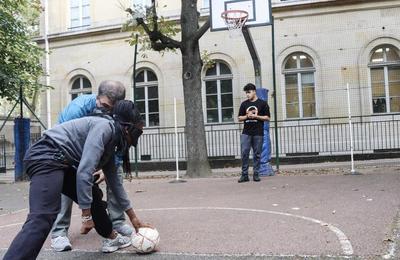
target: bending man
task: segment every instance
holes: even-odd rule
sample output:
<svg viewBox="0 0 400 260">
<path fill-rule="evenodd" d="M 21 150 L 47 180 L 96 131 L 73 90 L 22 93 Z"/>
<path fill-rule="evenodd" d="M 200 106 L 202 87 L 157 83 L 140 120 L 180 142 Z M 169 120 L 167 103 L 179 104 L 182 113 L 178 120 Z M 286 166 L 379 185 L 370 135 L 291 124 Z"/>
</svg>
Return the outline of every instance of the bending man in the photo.
<svg viewBox="0 0 400 260">
<path fill-rule="evenodd" d="M 97 110 L 106 113 L 110 113 L 115 103 L 116 102 L 125 98 L 125 88 L 121 82 L 108 80 L 100 83 L 97 96 L 93 94 L 91 95 L 82 95 L 76 98 L 60 113 L 58 121 L 60 124 L 68 121 L 86 116 L 93 113 Z M 73 202 L 69 197 L 62 195 L 61 204 L 61 209 L 53 226 L 51 233 L 51 247 L 56 251 L 60 252 L 73 249 L 68 236 L 68 231 L 71 221 L 72 206 Z M 115 199 L 115 197 L 107 186 L 107 203 L 108 211 L 115 230 L 124 236 L 131 236 L 133 229 L 129 225 L 125 224 L 125 218 L 123 210 L 119 206 Z M 123 181 L 122 170 L 120 166 L 120 161 L 119 156 L 116 157 L 116 166 L 121 183 Z M 101 177 L 97 182 L 98 184 L 101 180 Z"/>
<path fill-rule="evenodd" d="M 130 245 L 130 238 L 121 236 L 113 228 L 106 210 L 105 202 L 101 200 L 101 191 L 94 181 L 93 173 L 101 168 L 106 176 L 107 183 L 112 190 L 121 207 L 127 214 L 135 229 L 146 226 L 136 216 L 121 182 L 119 180 L 116 172 L 114 159 L 116 151 L 124 155 L 124 169 L 129 172 L 129 147 L 137 144 L 138 139 L 142 132 L 143 123 L 140 119 L 140 114 L 131 101 L 120 101 L 115 105 L 113 119 L 100 116 L 93 116 L 81 118 L 64 123 L 44 132 L 43 137 L 28 150 L 24 160 L 27 174 L 31 178 L 29 197 L 29 213 L 26 221 L 21 230 L 14 239 L 4 257 L 5 260 L 36 259 L 48 235 L 60 209 L 61 199 L 61 194 L 66 195 L 79 204 L 82 214 L 82 230 L 87 233 L 93 226 L 99 234 L 105 238 L 102 251 L 111 252 Z"/>
</svg>

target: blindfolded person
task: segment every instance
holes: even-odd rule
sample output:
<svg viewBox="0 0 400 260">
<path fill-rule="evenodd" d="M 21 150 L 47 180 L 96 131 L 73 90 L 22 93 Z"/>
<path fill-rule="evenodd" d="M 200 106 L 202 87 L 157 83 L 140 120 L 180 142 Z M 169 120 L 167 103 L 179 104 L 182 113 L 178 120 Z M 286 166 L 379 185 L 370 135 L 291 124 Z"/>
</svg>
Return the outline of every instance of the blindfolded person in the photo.
<svg viewBox="0 0 400 260">
<path fill-rule="evenodd" d="M 87 94 L 81 95 L 72 100 L 59 115 L 58 122 L 59 124 L 96 113 L 110 114 L 116 102 L 125 99 L 125 87 L 121 82 L 113 80 L 105 80 L 100 83 L 98 90 L 98 94 Z M 72 250 L 72 245 L 68 237 L 68 231 L 70 227 L 73 201 L 68 197 L 62 194 L 61 199 L 61 209 L 53 225 L 51 232 L 51 247 L 58 252 Z M 134 230 L 130 225 L 126 224 L 126 220 L 124 211 L 120 207 L 119 203 L 117 202 L 113 193 L 107 186 L 106 192 L 107 194 L 107 210 L 115 230 L 120 234 L 124 236 L 131 236 Z M 121 165 L 121 158 L 117 154 L 115 163 L 120 181 L 123 182 L 123 173 Z M 93 174 L 98 175 L 97 184 L 103 182 L 104 176 L 101 170 Z"/>
<path fill-rule="evenodd" d="M 106 177 L 107 184 L 113 192 L 121 207 L 126 213 L 135 229 L 148 226 L 139 220 L 133 209 L 122 184 L 117 177 L 114 158 L 116 152 L 123 155 L 123 164 L 125 171 L 130 171 L 129 162 L 129 148 L 136 145 L 141 134 L 143 125 L 139 112 L 131 101 L 121 100 L 114 106 L 113 117 L 107 116 L 91 116 L 69 121 L 44 132 L 43 137 L 28 150 L 24 159 L 25 167 L 27 174 L 31 179 L 29 195 L 29 213 L 26 221 L 21 230 L 14 239 L 4 257 L 5 260 L 36 259 L 48 235 L 60 209 L 61 199 L 61 193 L 67 196 L 77 203 L 82 211 L 82 233 L 88 233 L 93 227 L 103 238 L 103 252 L 111 252 L 130 245 L 130 238 L 121 236 L 113 228 L 106 210 L 106 204 L 102 199 L 102 193 L 99 187 L 95 185 L 93 173 L 102 169 Z"/>
</svg>

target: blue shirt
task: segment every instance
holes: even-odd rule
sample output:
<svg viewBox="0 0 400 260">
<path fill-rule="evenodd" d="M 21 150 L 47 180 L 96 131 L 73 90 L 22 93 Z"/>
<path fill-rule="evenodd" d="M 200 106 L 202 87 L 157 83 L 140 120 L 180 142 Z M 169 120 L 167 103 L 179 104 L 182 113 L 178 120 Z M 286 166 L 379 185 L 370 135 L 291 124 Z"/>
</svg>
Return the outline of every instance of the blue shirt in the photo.
<svg viewBox="0 0 400 260">
<path fill-rule="evenodd" d="M 58 123 L 61 123 L 86 116 L 92 113 L 96 107 L 96 95 L 94 94 L 89 94 L 91 95 L 85 94 L 87 95 L 81 95 L 76 98 L 70 102 L 68 106 L 61 112 L 58 119 Z"/>
<path fill-rule="evenodd" d="M 96 107 L 96 94 L 87 94 L 85 95 L 81 95 L 76 98 L 70 102 L 68 106 L 60 113 L 58 120 L 59 124 L 75 119 L 90 115 L 92 113 L 93 113 Z M 116 154 L 115 157 L 115 165 L 117 169 L 122 163 L 122 155 Z"/>
</svg>

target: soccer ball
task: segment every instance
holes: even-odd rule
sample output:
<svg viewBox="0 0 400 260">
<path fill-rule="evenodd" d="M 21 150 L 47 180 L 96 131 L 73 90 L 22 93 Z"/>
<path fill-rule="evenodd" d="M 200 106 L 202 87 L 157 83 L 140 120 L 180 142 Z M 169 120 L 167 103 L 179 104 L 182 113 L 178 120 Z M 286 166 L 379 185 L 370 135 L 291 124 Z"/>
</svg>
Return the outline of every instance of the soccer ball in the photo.
<svg viewBox="0 0 400 260">
<path fill-rule="evenodd" d="M 132 237 L 132 245 L 136 252 L 141 253 L 149 253 L 155 250 L 156 246 L 159 244 L 160 238 L 159 233 L 156 229 L 150 228 L 139 228 L 138 232 L 133 234 Z"/>
</svg>

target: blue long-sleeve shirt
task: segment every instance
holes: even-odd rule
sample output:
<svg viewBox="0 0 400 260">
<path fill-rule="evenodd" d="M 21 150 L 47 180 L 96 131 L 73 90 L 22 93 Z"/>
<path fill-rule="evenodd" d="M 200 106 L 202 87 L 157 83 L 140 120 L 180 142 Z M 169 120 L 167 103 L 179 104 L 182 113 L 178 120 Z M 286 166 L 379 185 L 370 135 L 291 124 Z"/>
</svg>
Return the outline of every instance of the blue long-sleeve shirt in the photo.
<svg viewBox="0 0 400 260">
<path fill-rule="evenodd" d="M 96 94 L 84 94 L 86 95 L 81 95 L 76 98 L 70 102 L 68 106 L 59 114 L 58 122 L 59 124 L 75 119 L 81 118 L 85 116 L 92 114 L 96 108 Z M 122 163 L 122 156 L 116 153 L 115 158 L 115 165 L 117 169 Z"/>
<path fill-rule="evenodd" d="M 95 110 L 96 106 L 96 96 L 95 94 L 92 94 L 88 95 L 81 95 L 76 98 L 70 102 L 68 106 L 61 112 L 58 119 L 58 123 L 63 123 L 68 121 L 86 116 L 90 114 Z"/>
</svg>

